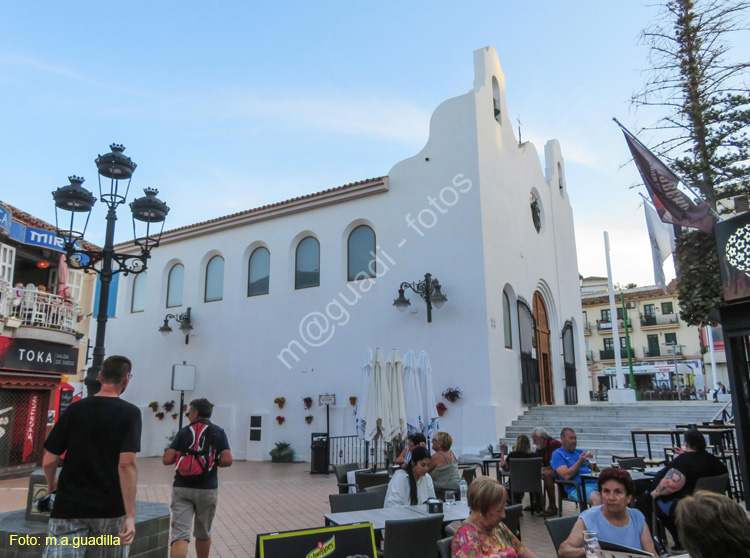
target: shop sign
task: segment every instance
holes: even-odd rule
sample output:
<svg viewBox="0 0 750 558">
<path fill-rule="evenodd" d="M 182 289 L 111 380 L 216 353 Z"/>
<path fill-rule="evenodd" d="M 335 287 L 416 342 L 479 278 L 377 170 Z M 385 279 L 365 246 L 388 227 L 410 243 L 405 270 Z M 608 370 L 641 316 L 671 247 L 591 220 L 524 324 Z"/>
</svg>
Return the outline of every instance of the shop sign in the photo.
<svg viewBox="0 0 750 558">
<path fill-rule="evenodd" d="M 28 371 L 45 372 L 52 372 L 71 375 L 77 374 L 78 354 L 78 349 L 70 347 L 61 347 L 37 341 L 4 337 L 0 337 L 0 368 Z"/>
<path fill-rule="evenodd" d="M 0 206 L 0 233 L 8 235 L 10 234 L 12 220 L 12 216 L 11 212 L 7 208 Z"/>
<path fill-rule="evenodd" d="M 22 462 L 25 463 L 34 450 L 34 434 L 39 412 L 39 395 L 33 394 L 29 403 L 28 414 L 28 420 L 26 429 L 26 433 L 24 441 L 23 456 Z"/>
</svg>

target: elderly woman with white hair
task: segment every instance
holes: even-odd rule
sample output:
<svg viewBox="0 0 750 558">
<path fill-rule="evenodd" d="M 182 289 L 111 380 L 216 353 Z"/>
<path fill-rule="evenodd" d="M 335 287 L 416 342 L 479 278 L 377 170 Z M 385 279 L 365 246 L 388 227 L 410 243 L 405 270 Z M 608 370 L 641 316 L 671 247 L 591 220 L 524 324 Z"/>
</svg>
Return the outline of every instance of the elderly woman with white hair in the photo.
<svg viewBox="0 0 750 558">
<path fill-rule="evenodd" d="M 535 455 L 542 458 L 542 473 L 544 488 L 549 504 L 547 509 L 543 514 L 548 517 L 557 515 L 558 512 L 555 500 L 555 473 L 551 466 L 550 461 L 552 455 L 556 450 L 562 446 L 560 441 L 551 437 L 549 433 L 542 427 L 535 427 L 531 434 L 532 440 L 536 447 Z"/>
</svg>

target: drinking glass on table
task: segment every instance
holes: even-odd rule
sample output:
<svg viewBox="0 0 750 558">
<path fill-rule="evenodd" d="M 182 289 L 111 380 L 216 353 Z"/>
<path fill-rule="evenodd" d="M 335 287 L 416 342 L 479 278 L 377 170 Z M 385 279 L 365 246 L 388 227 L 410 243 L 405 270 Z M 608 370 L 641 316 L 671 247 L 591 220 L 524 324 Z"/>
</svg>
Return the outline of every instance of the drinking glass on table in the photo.
<svg viewBox="0 0 750 558">
<path fill-rule="evenodd" d="M 584 530 L 583 533 L 584 540 L 586 553 L 587 558 L 596 558 L 596 551 L 601 549 L 600 548 L 597 531 L 589 530 Z"/>
<path fill-rule="evenodd" d="M 589 452 L 589 458 L 588 460 L 590 468 L 592 473 L 598 473 L 599 469 L 597 463 L 596 456 L 593 452 Z"/>
<path fill-rule="evenodd" d="M 446 505 L 454 505 L 455 503 L 455 495 L 453 491 L 446 491 L 445 494 L 445 501 Z"/>
</svg>

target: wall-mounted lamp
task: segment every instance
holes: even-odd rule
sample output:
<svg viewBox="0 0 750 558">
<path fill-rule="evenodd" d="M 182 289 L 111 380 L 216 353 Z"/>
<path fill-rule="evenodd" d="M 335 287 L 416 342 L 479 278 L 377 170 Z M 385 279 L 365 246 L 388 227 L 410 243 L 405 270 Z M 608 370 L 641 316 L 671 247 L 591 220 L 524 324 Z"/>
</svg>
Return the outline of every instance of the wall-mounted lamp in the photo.
<svg viewBox="0 0 750 558">
<path fill-rule="evenodd" d="M 165 316 L 163 325 L 158 329 L 165 337 L 173 331 L 169 324 L 169 320 L 172 319 L 179 323 L 180 330 L 185 336 L 185 344 L 189 344 L 189 335 L 193 328 L 191 320 L 191 308 L 189 306 L 185 313 L 179 314 L 168 314 Z"/>
<path fill-rule="evenodd" d="M 393 304 L 400 312 L 404 312 L 410 305 L 409 299 L 405 298 L 405 289 L 409 288 L 419 295 L 425 300 L 427 307 L 427 322 L 431 323 L 432 308 L 433 304 L 439 310 L 448 299 L 441 291 L 441 287 L 437 278 L 433 279 L 430 273 L 426 273 L 423 281 L 416 283 L 403 282 L 398 290 L 399 296 L 394 300 Z"/>
</svg>

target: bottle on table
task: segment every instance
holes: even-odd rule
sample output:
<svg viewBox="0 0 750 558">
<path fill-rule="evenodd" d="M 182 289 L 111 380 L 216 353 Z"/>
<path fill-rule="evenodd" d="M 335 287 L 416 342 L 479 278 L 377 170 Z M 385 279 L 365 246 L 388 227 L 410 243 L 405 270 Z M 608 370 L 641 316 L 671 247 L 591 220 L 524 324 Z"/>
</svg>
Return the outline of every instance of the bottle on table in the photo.
<svg viewBox="0 0 750 558">
<path fill-rule="evenodd" d="M 467 481 L 463 478 L 461 478 L 459 484 L 460 494 L 461 500 L 462 502 L 466 502 L 466 497 L 468 489 L 468 485 Z"/>
</svg>

